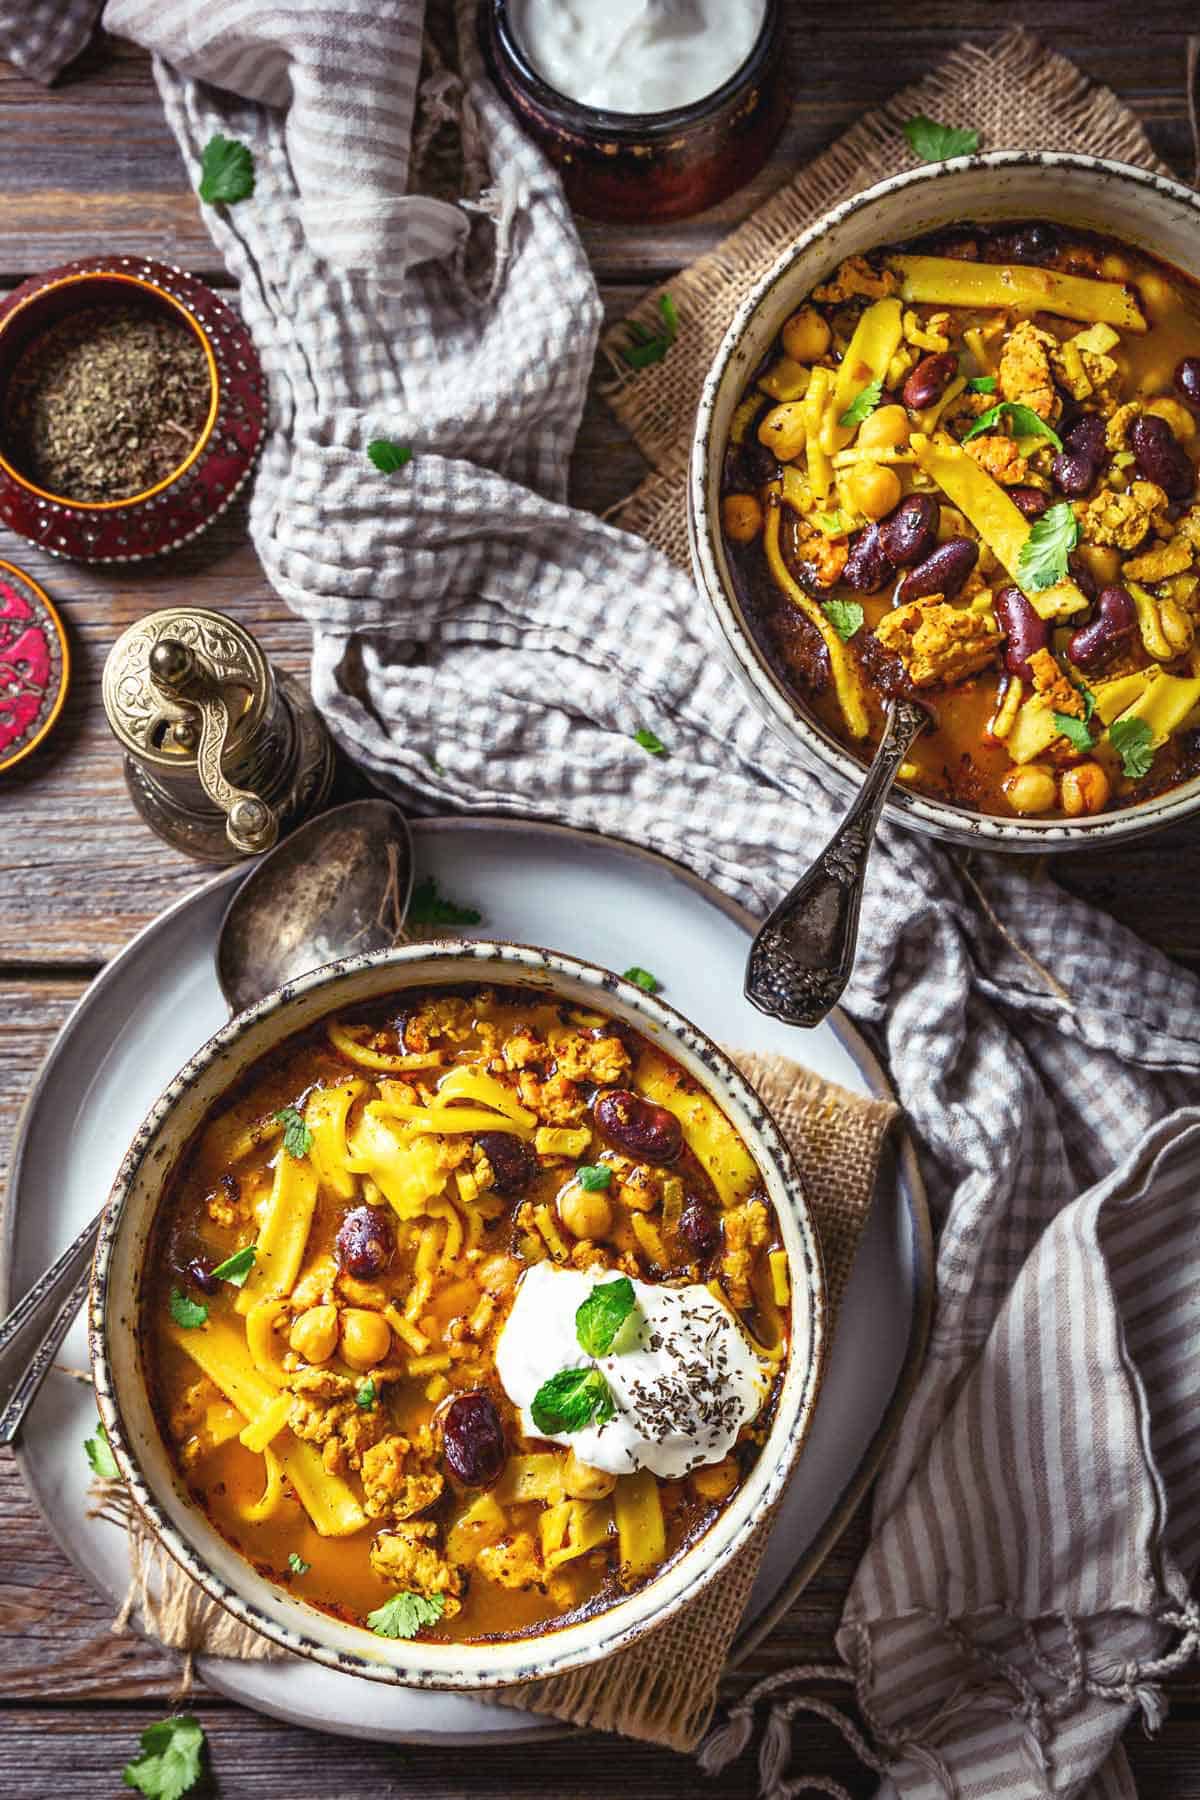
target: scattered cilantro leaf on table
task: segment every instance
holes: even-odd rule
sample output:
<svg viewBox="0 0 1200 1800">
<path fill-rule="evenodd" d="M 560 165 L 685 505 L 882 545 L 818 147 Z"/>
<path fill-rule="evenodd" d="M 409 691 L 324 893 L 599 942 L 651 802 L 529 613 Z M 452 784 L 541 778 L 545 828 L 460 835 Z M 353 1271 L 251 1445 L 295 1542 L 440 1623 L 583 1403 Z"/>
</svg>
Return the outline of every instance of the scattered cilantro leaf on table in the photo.
<svg viewBox="0 0 1200 1800">
<path fill-rule="evenodd" d="M 1058 730 L 1071 744 L 1077 750 L 1088 752 L 1093 748 L 1093 741 L 1087 722 L 1077 717 L 1056 711 L 1051 715 Z"/>
<path fill-rule="evenodd" d="M 412 460 L 413 454 L 411 448 L 386 439 L 375 439 L 368 445 L 366 454 L 375 468 L 382 473 L 391 473 L 401 469 Z"/>
<path fill-rule="evenodd" d="M 630 981 L 648 994 L 653 994 L 659 991 L 662 984 L 651 972 L 639 966 L 633 965 L 624 972 L 623 979 Z"/>
<path fill-rule="evenodd" d="M 1153 762 L 1155 751 L 1152 744 L 1153 730 L 1145 719 L 1118 719 L 1109 727 L 1109 739 L 1121 759 L 1123 773 L 1131 780 L 1141 779 L 1148 773 Z"/>
<path fill-rule="evenodd" d="M 1065 501 L 1051 506 L 1032 526 L 1018 557 L 1018 576 L 1022 584 L 1038 591 L 1065 579 L 1068 571 L 1068 558 L 1079 539 L 1079 527 L 1071 506 Z"/>
<path fill-rule="evenodd" d="M 588 1355 L 598 1357 L 609 1353 L 622 1328 L 636 1307 L 636 1297 L 632 1283 L 626 1275 L 612 1281 L 597 1285 L 577 1309 L 575 1317 L 577 1342 Z"/>
<path fill-rule="evenodd" d="M 298 1576 L 302 1576 L 309 1572 L 311 1565 L 294 1551 L 289 1553 L 287 1563 L 289 1570 Z"/>
<path fill-rule="evenodd" d="M 626 325 L 633 342 L 621 347 L 620 354 L 629 367 L 639 370 L 663 359 L 678 335 L 679 323 L 677 310 L 669 292 L 659 296 L 658 307 L 661 324 L 659 331 L 652 333 L 638 321 L 629 320 Z"/>
<path fill-rule="evenodd" d="M 212 1272 L 215 1277 L 226 1281 L 239 1288 L 243 1286 L 255 1262 L 257 1254 L 257 1245 L 251 1244 L 238 1250 L 214 1268 Z"/>
<path fill-rule="evenodd" d="M 858 601 L 846 601 L 834 599 L 822 603 L 823 609 L 841 642 L 848 642 L 862 627 L 865 616 L 863 606 Z"/>
<path fill-rule="evenodd" d="M 615 1408 L 610 1389 L 600 1370 L 592 1367 L 565 1369 L 552 1376 L 539 1388 L 532 1401 L 530 1409 L 536 1430 L 549 1434 L 578 1431 L 592 1422 L 602 1423 L 614 1416 Z"/>
<path fill-rule="evenodd" d="M 247 145 L 218 133 L 209 139 L 202 152 L 199 197 L 208 204 L 235 204 L 254 193 L 255 179 L 253 156 Z"/>
<path fill-rule="evenodd" d="M 666 747 L 654 732 L 644 727 L 638 729 L 634 734 L 634 741 L 651 755 L 657 756 L 666 754 Z"/>
<path fill-rule="evenodd" d="M 1007 417 L 1016 437 L 1044 436 L 1060 451 L 1063 447 L 1062 442 L 1055 430 L 1030 408 L 1020 403 L 1005 400 L 998 403 L 981 414 L 962 439 L 964 443 L 985 432 L 996 428 Z"/>
<path fill-rule="evenodd" d="M 903 131 L 911 149 L 920 160 L 931 163 L 974 153 L 978 148 L 980 139 L 978 131 L 970 128 L 955 128 L 943 125 L 922 114 L 918 114 L 904 124 Z"/>
<path fill-rule="evenodd" d="M 406 918 L 406 924 L 434 925 L 439 924 L 466 925 L 481 923 L 482 915 L 478 909 L 470 906 L 460 906 L 442 896 L 439 892 L 435 878 L 429 875 L 414 885 Z"/>
<path fill-rule="evenodd" d="M 98 1423 L 96 1433 L 93 1437 L 84 1440 L 84 1447 L 90 1467 L 94 1473 L 102 1479 L 113 1480 L 121 1480 L 120 1471 L 108 1439 L 106 1429 L 103 1423 Z"/>
<path fill-rule="evenodd" d="M 852 428 L 863 422 L 878 406 L 882 397 L 883 385 L 882 378 L 876 378 L 858 391 L 839 419 L 839 427 Z"/>
<path fill-rule="evenodd" d="M 169 1300 L 169 1310 L 172 1320 L 183 1329 L 193 1329 L 202 1326 L 208 1319 L 208 1308 L 203 1304 L 192 1300 L 176 1286 L 171 1289 Z"/>
<path fill-rule="evenodd" d="M 193 1715 L 179 1715 L 151 1724 L 140 1736 L 141 1754 L 123 1768 L 125 1786 L 136 1789 L 150 1800 L 179 1800 L 194 1787 L 200 1778 L 205 1734 Z"/>
<path fill-rule="evenodd" d="M 312 1133 L 305 1123 L 302 1113 L 293 1106 L 288 1106 L 275 1113 L 274 1119 L 284 1127 L 283 1144 L 285 1152 L 290 1156 L 298 1160 L 308 1155 L 312 1144 Z"/>
<path fill-rule="evenodd" d="M 442 1617 L 445 1607 L 445 1597 L 439 1593 L 428 1595 L 412 1592 L 401 1592 L 367 1615 L 367 1624 L 376 1635 L 396 1639 L 411 1639 L 424 1627 L 437 1623 Z"/>
<path fill-rule="evenodd" d="M 576 1178 L 580 1187 L 586 1191 L 602 1191 L 608 1189 L 611 1183 L 612 1173 L 611 1165 L 606 1164 L 580 1165 L 576 1171 Z"/>
</svg>

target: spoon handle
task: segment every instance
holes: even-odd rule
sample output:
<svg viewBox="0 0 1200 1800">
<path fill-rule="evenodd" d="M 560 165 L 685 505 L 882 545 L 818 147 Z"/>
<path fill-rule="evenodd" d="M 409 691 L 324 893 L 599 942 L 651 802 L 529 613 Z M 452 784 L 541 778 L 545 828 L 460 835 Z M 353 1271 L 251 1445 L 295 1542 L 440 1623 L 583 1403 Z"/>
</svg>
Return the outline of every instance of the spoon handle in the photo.
<svg viewBox="0 0 1200 1800">
<path fill-rule="evenodd" d="M 61 1345 L 87 1295 L 92 1257 L 101 1222 L 97 1215 L 0 1323 L 0 1445 L 11 1444 Z"/>
<path fill-rule="evenodd" d="M 842 994 L 853 968 L 862 893 L 871 846 L 882 807 L 896 774 L 929 716 L 917 703 L 899 697 L 890 705 L 886 728 L 858 794 L 828 844 L 762 925 L 750 949 L 744 989 L 746 998 L 761 1011 L 792 1025 L 811 1028 L 822 1022 Z"/>
</svg>

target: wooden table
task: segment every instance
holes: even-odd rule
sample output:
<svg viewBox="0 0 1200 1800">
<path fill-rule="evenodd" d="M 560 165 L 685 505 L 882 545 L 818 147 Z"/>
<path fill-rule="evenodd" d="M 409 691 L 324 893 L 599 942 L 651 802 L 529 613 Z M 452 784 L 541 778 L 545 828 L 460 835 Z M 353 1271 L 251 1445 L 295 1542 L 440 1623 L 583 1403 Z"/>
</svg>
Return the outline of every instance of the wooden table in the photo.
<svg viewBox="0 0 1200 1800">
<path fill-rule="evenodd" d="M 100 666 L 112 638 L 144 611 L 183 599 L 221 608 L 246 621 L 282 666 L 305 669 L 309 634 L 267 586 L 236 511 L 196 545 L 163 564 L 109 572 L 59 564 L 0 532 L 0 555 L 18 560 L 60 601 L 69 624 L 76 667 L 69 706 L 51 742 L 0 783 L 0 1164 L 31 1079 L 75 999 L 133 932 L 201 879 L 196 867 L 163 847 L 132 815 L 98 696 Z M 639 291 L 711 245 L 785 177 L 867 109 L 925 71 L 965 37 L 987 40 L 1018 19 L 1126 98 L 1144 119 L 1157 150 L 1184 176 L 1192 164 L 1184 94 L 1184 8 L 1175 0 L 1140 0 L 1135 13 L 1111 0 L 996 6 L 988 0 L 929 0 L 922 6 L 795 7 L 792 50 L 797 85 L 791 121 L 770 165 L 749 188 L 703 218 L 660 228 L 582 227 L 610 315 L 619 315 Z M 100 251 L 159 255 L 227 285 L 156 99 L 147 57 L 120 42 L 97 42 L 52 95 L 0 64 L 0 290 L 67 258 Z M 0 1791 L 19 1800 L 114 1795 L 140 1729 L 165 1711 L 179 1674 L 176 1660 L 133 1637 L 111 1636 L 108 1606 L 83 1584 L 50 1539 L 6 1453 L 0 1460 Z M 353 1747 L 244 1712 L 199 1691 L 192 1702 L 207 1729 L 221 1795 L 320 1800 L 351 1792 L 361 1800 L 491 1794 L 604 1800 L 618 1789 L 631 1800 L 694 1794 L 698 1780 L 690 1764 L 663 1752 L 578 1737 L 538 1748 L 494 1751 Z M 1200 959 L 1194 897 L 1200 877 L 1200 825 L 1125 851 L 1075 858 L 1059 878 L 1130 919 L 1180 959 Z M 828 1655 L 845 1583 L 864 1539 L 861 1518 L 743 1678 Z M 1143 1795 L 1200 1797 L 1200 1681 L 1176 1683 L 1171 1721 L 1154 1741 L 1133 1730 L 1127 1744 Z M 599 511 L 632 490 L 642 462 L 598 399 L 589 404 L 572 470 L 574 500 Z M 873 1789 L 830 1729 L 801 1726 L 796 1767 L 836 1774 L 862 1795 Z M 756 1791 L 752 1759 L 744 1757 L 714 1790 L 747 1798 Z"/>
</svg>

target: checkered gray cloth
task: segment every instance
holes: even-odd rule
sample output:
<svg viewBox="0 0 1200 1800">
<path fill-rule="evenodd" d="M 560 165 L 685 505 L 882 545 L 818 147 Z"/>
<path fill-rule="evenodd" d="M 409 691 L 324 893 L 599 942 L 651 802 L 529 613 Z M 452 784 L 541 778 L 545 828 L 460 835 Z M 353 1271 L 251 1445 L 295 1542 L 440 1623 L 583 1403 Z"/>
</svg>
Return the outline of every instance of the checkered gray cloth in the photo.
<svg viewBox="0 0 1200 1800">
<path fill-rule="evenodd" d="M 723 666 L 692 583 L 642 542 L 564 505 L 567 468 L 595 346 L 600 304 L 557 181 L 482 80 L 463 0 L 463 120 L 483 144 L 487 190 L 454 208 L 403 194 L 417 88 L 420 0 L 352 8 L 332 0 L 110 0 L 105 24 L 153 47 L 166 110 L 194 179 L 204 142 L 217 129 L 252 144 L 258 182 L 252 200 L 207 214 L 270 376 L 274 422 L 251 508 L 251 533 L 274 586 L 313 627 L 313 692 L 341 743 L 414 808 L 495 808 L 616 833 L 678 858 L 760 913 L 770 907 L 834 827 L 838 807 L 743 702 Z M 885 827 L 872 865 L 848 1010 L 879 1032 L 921 1148 L 939 1223 L 937 1323 L 920 1387 L 876 1491 L 873 1537 L 849 1595 L 839 1645 L 880 1758 L 905 1795 L 1132 1794 L 1119 1736 L 1134 1710 L 1158 1717 L 1161 1676 L 1195 1650 L 1200 1619 L 1188 1591 L 1200 1554 L 1200 1357 L 1200 1114 L 1200 1016 L 1198 984 L 1134 937 L 1011 860 L 962 860 L 927 841 Z M 752 1695 L 706 1752 L 713 1768 L 744 1745 L 764 1711 L 763 1791 L 786 1794 L 788 1726 L 802 1688 L 786 1673 Z M 412 446 L 415 459 L 398 474 L 377 474 L 363 452 L 379 436 Z M 659 734 L 668 754 L 651 758 L 632 738 L 639 726 Z"/>
</svg>

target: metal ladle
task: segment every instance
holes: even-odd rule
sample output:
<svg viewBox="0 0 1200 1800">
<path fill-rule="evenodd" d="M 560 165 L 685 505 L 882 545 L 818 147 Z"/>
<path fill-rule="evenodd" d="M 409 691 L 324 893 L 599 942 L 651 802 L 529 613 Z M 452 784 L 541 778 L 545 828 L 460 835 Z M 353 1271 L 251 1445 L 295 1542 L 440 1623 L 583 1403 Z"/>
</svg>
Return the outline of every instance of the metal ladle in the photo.
<svg viewBox="0 0 1200 1800">
<path fill-rule="evenodd" d="M 311 818 L 259 861 L 236 891 L 223 917 L 216 948 L 216 977 L 233 1014 L 297 976 L 346 955 L 391 947 L 400 937 L 409 902 L 413 875 L 412 840 L 404 816 L 386 800 L 358 800 Z M 100 1212 L 0 1323 L 0 1445 L 11 1444 L 88 1292 L 93 1254 L 104 1211 Z"/>
</svg>

